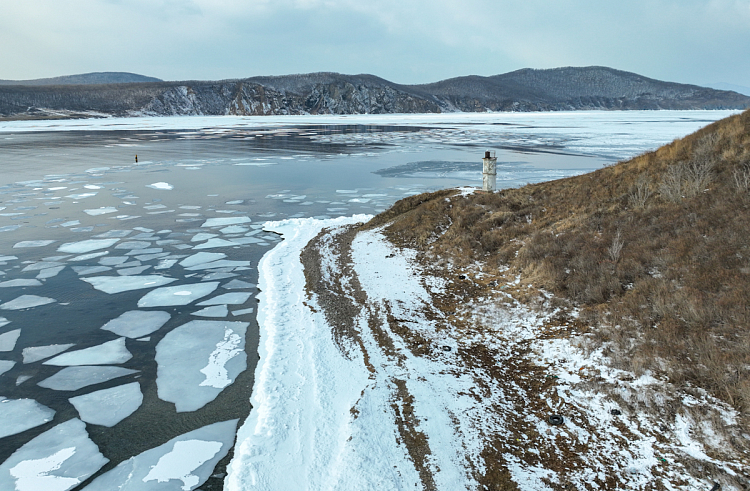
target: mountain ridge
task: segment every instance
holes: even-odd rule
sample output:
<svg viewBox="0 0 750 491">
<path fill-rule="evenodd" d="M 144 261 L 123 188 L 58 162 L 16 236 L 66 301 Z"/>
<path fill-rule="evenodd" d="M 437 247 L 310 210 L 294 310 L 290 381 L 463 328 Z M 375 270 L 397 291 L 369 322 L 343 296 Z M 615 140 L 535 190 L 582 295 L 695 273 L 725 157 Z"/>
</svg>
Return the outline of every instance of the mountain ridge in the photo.
<svg viewBox="0 0 750 491">
<path fill-rule="evenodd" d="M 103 75 L 140 75 L 109 72 L 88 75 L 88 80 L 99 80 L 85 85 L 73 76 L 43 80 L 71 81 L 60 85 L 12 85 L 0 83 L 0 116 L 7 118 L 24 118 L 110 116 L 339 114 L 436 113 L 445 112 L 524 111 L 674 109 L 750 109 L 750 97 L 734 92 L 656 80 L 633 73 L 605 67 L 594 66 L 547 69 L 523 69 L 487 77 L 473 75 L 448 79 L 428 84 L 407 85 L 394 83 L 371 74 L 347 75 L 329 72 L 276 76 L 263 76 L 215 81 L 161 81 L 157 79 L 135 82 L 113 83 L 106 80 L 124 80 Z"/>
</svg>

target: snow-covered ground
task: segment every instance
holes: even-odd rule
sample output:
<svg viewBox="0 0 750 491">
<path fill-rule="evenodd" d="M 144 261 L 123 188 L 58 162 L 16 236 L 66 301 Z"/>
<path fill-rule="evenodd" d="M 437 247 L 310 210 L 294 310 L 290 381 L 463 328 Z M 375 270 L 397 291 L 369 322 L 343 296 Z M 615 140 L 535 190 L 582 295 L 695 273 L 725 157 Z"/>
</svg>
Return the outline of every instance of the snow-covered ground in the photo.
<svg viewBox="0 0 750 491">
<path fill-rule="evenodd" d="M 672 421 L 643 405 L 665 403 L 666 383 L 646 375 L 637 379 L 609 367 L 600 351 L 586 352 L 584 336 L 564 335 L 576 314 L 563 321 L 559 311 L 544 312 L 519 304 L 508 291 L 519 287 L 519 278 L 505 278 L 492 295 L 479 296 L 453 313 L 437 307 L 457 285 L 450 279 L 429 275 L 419 264 L 412 250 L 395 248 L 378 230 L 359 231 L 351 242 L 350 261 L 335 257 L 335 243 L 346 231 L 345 225 L 365 221 L 363 216 L 330 220 L 299 219 L 265 223 L 265 229 L 284 235 L 284 241 L 266 254 L 260 264 L 260 353 L 250 415 L 241 428 L 225 484 L 225 491 L 255 490 L 484 489 L 489 483 L 514 485 L 523 490 L 574 489 L 650 489 L 658 480 L 662 489 L 710 489 L 716 481 L 736 490 L 727 478 L 741 476 L 749 461 L 722 448 L 728 433 L 713 433 L 709 444 L 699 437 L 700 425 L 689 408 L 677 408 Z M 357 305 L 353 328 L 339 336 L 346 319 L 328 311 L 322 292 L 310 293 L 300 253 L 322 229 L 329 229 L 319 249 L 322 280 L 333 289 L 342 286 L 335 309 L 346 310 L 346 304 Z M 704 394 L 700 404 L 718 413 L 728 427 L 737 426 L 735 411 Z M 484 274 L 478 269 L 466 272 L 459 281 L 477 282 Z M 596 377 L 598 385 L 586 384 Z"/>
</svg>

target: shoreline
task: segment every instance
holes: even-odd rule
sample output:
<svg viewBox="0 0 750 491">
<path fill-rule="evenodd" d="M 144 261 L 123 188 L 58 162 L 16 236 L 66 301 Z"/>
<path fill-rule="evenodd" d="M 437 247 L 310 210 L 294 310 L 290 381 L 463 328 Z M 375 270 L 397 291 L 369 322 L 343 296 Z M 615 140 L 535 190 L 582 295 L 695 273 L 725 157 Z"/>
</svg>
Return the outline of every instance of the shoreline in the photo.
<svg viewBox="0 0 750 491">
<path fill-rule="evenodd" d="M 694 478 L 686 471 L 687 457 L 732 474 L 740 471 L 743 462 L 721 462 L 706 455 L 712 452 L 691 436 L 697 422 L 684 415 L 666 438 L 658 417 L 638 412 L 637 405 L 655 399 L 665 382 L 646 375 L 638 378 L 608 367 L 602 352 L 585 352 L 586 327 L 576 319 L 576 312 L 533 308 L 516 301 L 526 287 L 506 272 L 488 274 L 477 269 L 441 272 L 422 261 L 413 250 L 395 248 L 379 230 L 354 225 L 367 217 L 357 216 L 332 220 L 298 219 L 267 223 L 265 229 L 284 235 L 284 240 L 265 256 L 259 265 L 261 293 L 259 297 L 260 353 L 250 415 L 241 427 L 225 484 L 226 491 L 243 490 L 248 483 L 260 489 L 491 489 L 499 485 L 522 490 L 616 487 L 645 490 L 655 480 L 672 483 L 673 489 L 694 489 L 712 485 L 711 480 Z M 620 393 L 619 399 L 598 391 L 604 383 Z M 549 415 L 563 414 L 563 424 L 550 423 Z M 732 411 L 722 408 L 731 421 Z"/>
</svg>

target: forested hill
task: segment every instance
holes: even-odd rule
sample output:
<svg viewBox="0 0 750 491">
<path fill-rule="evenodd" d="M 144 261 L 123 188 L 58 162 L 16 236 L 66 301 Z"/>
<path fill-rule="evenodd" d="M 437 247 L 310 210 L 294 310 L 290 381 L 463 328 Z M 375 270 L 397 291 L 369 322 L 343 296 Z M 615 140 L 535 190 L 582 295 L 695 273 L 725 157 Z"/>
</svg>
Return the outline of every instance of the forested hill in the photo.
<svg viewBox="0 0 750 491">
<path fill-rule="evenodd" d="M 192 115 L 351 114 L 422 113 L 452 112 L 579 110 L 614 109 L 750 109 L 750 97 L 734 92 L 660 81 L 604 67 L 569 67 L 545 70 L 524 69 L 491 77 L 467 76 L 421 85 L 400 85 L 372 75 L 345 75 L 334 73 L 321 73 L 215 81 L 192 81 L 166 82 L 132 74 L 105 73 L 44 79 L 8 85 L 6 81 L 0 81 L 0 117 L 11 118 L 78 117 L 85 116 Z"/>
<path fill-rule="evenodd" d="M 127 72 L 94 72 L 90 73 L 28 80 L 0 80 L 0 85 L 18 85 L 33 86 L 64 85 L 80 85 L 103 84 L 129 83 L 150 82 L 157 82 L 161 81 L 160 79 Z"/>
</svg>

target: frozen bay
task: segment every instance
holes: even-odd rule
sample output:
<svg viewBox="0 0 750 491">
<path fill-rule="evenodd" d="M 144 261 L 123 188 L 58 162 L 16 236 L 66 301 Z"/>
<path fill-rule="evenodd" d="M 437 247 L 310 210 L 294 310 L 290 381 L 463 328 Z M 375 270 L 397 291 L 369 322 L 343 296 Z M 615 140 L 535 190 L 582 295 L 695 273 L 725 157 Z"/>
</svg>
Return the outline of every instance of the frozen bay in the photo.
<svg viewBox="0 0 750 491">
<path fill-rule="evenodd" d="M 179 443 L 180 436 L 220 422 L 246 419 L 259 347 L 255 307 L 259 259 L 279 242 L 278 235 L 262 230 L 266 220 L 314 217 L 324 219 L 380 212 L 402 197 L 451 186 L 481 185 L 481 158 L 485 149 L 498 151 L 498 185 L 513 186 L 582 173 L 655 148 L 729 114 L 724 111 L 590 112 L 586 113 L 401 115 L 241 118 L 237 117 L 145 118 L 57 121 L 0 122 L 0 153 L 4 156 L 0 193 L 0 308 L 0 393 L 9 400 L 28 400 L 0 417 L 17 418 L 19 408 L 35 408 L 34 426 L 0 439 L 0 461 L 4 467 L 20 449 L 31 452 L 15 472 L 34 479 L 58 464 L 63 468 L 76 457 L 65 447 L 46 453 L 28 446 L 38 437 L 68 421 L 81 447 L 112 462 L 89 480 L 87 472 L 76 476 L 70 489 L 82 489 L 107 471 L 107 483 L 121 475 L 109 469 L 173 440 L 172 449 L 148 457 L 149 466 L 161 461 L 158 474 L 142 473 L 157 490 L 162 476 L 174 476 L 178 484 L 220 490 L 223 480 L 205 469 L 218 463 L 227 435 L 208 438 L 194 447 L 204 456 L 193 462 L 201 472 L 178 468 L 158 456 L 186 451 L 191 444 Z M 173 343 L 191 343 L 202 355 L 159 363 L 157 350 Z M 186 404 L 180 394 L 159 398 L 160 387 L 176 387 L 182 376 L 196 393 Z M 114 397 L 124 411 L 103 422 L 94 416 Z M 203 345 L 196 340 L 199 327 L 215 331 Z"/>
</svg>

